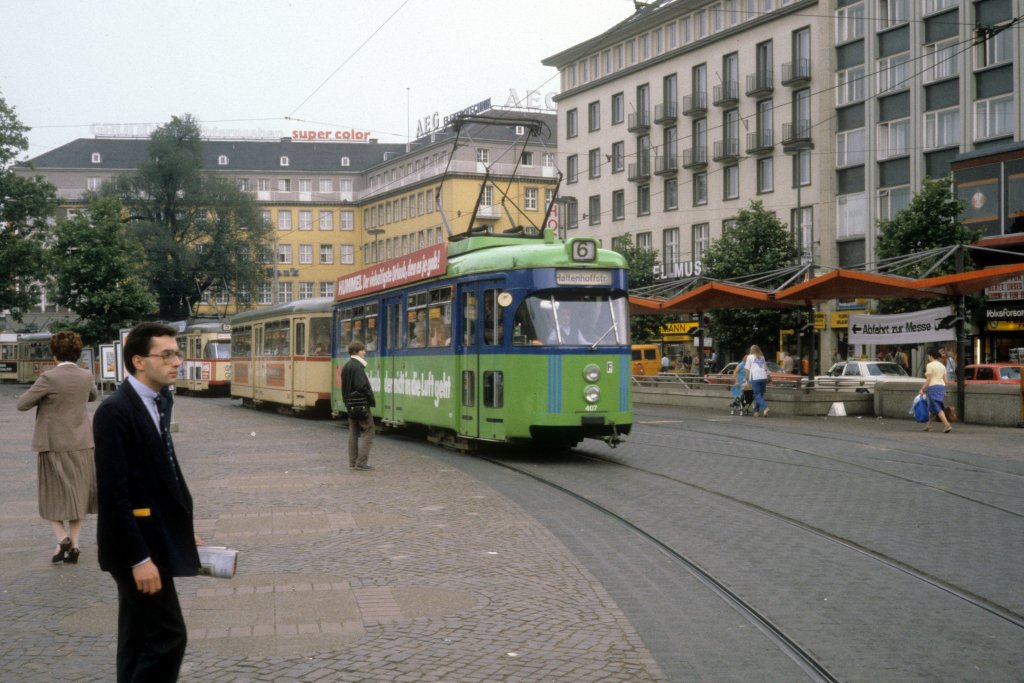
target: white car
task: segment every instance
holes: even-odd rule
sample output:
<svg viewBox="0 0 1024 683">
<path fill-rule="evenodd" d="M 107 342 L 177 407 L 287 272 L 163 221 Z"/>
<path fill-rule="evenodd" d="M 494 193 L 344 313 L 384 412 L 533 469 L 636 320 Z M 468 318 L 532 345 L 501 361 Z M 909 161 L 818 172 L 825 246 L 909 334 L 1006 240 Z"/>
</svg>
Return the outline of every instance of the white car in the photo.
<svg viewBox="0 0 1024 683">
<path fill-rule="evenodd" d="M 826 388 L 850 388 L 863 392 L 871 392 L 878 381 L 904 380 L 912 378 L 904 369 L 894 362 L 850 360 L 835 363 L 829 370 L 826 376 L 815 376 L 815 386 Z"/>
</svg>

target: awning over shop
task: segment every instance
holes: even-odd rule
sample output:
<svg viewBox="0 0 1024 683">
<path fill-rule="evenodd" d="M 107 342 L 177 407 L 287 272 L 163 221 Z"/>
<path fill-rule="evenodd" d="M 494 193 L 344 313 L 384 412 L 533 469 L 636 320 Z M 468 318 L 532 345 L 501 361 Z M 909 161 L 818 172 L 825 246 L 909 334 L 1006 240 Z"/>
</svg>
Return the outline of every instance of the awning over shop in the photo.
<svg viewBox="0 0 1024 683">
<path fill-rule="evenodd" d="M 962 296 L 972 294 L 1024 273 L 1024 263 L 1019 263 L 991 267 L 985 269 L 927 278 L 916 281 L 915 285 L 924 292 L 932 292 L 931 296 Z"/>
<path fill-rule="evenodd" d="M 902 277 L 842 269 L 836 269 L 787 288 L 776 293 L 775 299 L 807 306 L 816 303 L 841 298 L 936 298 L 936 293 L 929 291 L 922 291 L 917 281 Z"/>
</svg>

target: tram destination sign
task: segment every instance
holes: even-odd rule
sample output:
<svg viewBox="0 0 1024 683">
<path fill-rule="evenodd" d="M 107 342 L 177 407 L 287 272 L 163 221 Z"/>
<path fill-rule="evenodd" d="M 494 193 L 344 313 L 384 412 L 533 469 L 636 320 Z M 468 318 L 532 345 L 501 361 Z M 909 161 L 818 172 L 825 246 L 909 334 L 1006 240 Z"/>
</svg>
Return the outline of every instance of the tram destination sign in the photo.
<svg viewBox="0 0 1024 683">
<path fill-rule="evenodd" d="M 366 268 L 352 274 L 340 276 L 337 280 L 335 299 L 338 301 L 443 275 L 447 268 L 447 244 L 440 243 L 395 259 Z"/>
<path fill-rule="evenodd" d="M 909 344 L 939 341 L 949 341 L 955 339 L 955 331 L 951 328 L 939 328 L 939 322 L 951 314 L 950 307 L 939 307 L 925 310 L 888 315 L 863 315 L 853 314 L 849 315 L 849 344 Z"/>
<path fill-rule="evenodd" d="M 556 270 L 555 277 L 556 284 L 562 286 L 603 286 L 608 287 L 612 285 L 613 279 L 611 270 Z"/>
</svg>

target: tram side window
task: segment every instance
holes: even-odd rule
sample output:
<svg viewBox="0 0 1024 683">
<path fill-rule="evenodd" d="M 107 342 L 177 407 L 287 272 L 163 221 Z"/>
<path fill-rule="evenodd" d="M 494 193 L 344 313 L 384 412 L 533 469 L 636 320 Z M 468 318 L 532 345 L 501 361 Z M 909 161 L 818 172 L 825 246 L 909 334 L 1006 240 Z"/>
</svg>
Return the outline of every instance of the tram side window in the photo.
<svg viewBox="0 0 1024 683">
<path fill-rule="evenodd" d="M 295 323 L 295 346 L 298 354 L 302 354 L 305 348 L 306 328 L 306 324 L 303 320 Z"/>
<path fill-rule="evenodd" d="M 464 292 L 462 305 L 463 325 L 463 344 L 467 346 L 471 345 L 475 343 L 475 325 L 477 316 L 476 303 L 476 296 L 474 292 Z"/>
<path fill-rule="evenodd" d="M 483 377 L 483 402 L 486 407 L 499 408 L 503 408 L 503 373 L 500 371 L 485 371 Z"/>
<path fill-rule="evenodd" d="M 5 344 L 0 346 L 0 359 L 5 360 L 12 360 L 16 359 L 16 346 L 12 344 L 11 345 Z"/>
<path fill-rule="evenodd" d="M 475 373 L 471 370 L 464 370 L 462 374 L 462 405 L 466 407 L 471 407 L 475 405 Z"/>
<path fill-rule="evenodd" d="M 494 289 L 489 289 L 484 291 L 483 297 L 484 309 L 484 345 L 501 345 L 504 333 L 501 317 L 501 311 L 497 303 L 497 295 L 500 290 Z"/>
<path fill-rule="evenodd" d="M 450 345 L 451 339 L 451 307 L 452 287 L 432 289 L 429 294 L 430 301 L 428 311 L 430 342 L 430 347 L 445 347 Z"/>
<path fill-rule="evenodd" d="M 330 319 L 325 317 L 318 317 L 310 320 L 310 339 L 308 356 L 329 356 L 330 350 L 330 345 L 329 341 L 330 333 Z"/>
<path fill-rule="evenodd" d="M 286 356 L 290 355 L 289 322 L 286 320 L 268 322 L 264 327 L 264 336 L 261 356 Z"/>
<path fill-rule="evenodd" d="M 378 304 L 370 304 L 365 307 L 365 343 L 367 351 L 376 351 L 378 347 L 379 330 L 378 309 Z"/>
<path fill-rule="evenodd" d="M 427 341 L 427 292 L 420 292 L 407 296 L 406 334 L 407 348 L 423 348 Z"/>
<path fill-rule="evenodd" d="M 387 320 L 387 347 L 390 349 L 396 349 L 402 347 L 403 332 L 401 328 L 401 304 L 396 302 L 388 305 L 386 310 Z"/>
</svg>

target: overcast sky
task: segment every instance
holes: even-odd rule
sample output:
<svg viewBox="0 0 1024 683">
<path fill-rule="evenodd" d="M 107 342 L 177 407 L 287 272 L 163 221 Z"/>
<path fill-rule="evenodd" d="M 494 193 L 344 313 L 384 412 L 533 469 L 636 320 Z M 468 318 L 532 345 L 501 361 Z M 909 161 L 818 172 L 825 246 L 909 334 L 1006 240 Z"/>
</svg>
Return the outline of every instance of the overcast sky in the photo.
<svg viewBox="0 0 1024 683">
<path fill-rule="evenodd" d="M 0 34 L 4 42 L 0 65 L 0 93 L 31 129 L 29 155 L 34 157 L 79 137 L 92 137 L 103 123 L 132 131 L 131 124 L 164 124 L 174 115 L 191 113 L 213 130 L 260 130 L 283 136 L 300 127 L 334 130 L 369 130 L 382 142 L 404 142 L 409 129 L 415 138 L 418 120 L 435 112 L 443 116 L 490 97 L 495 104 L 505 104 L 513 89 L 521 98 L 530 89 L 546 94 L 559 90 L 556 70 L 541 65 L 541 60 L 610 28 L 633 13 L 633 0 L 169 0 L 0 0 Z"/>
</svg>

